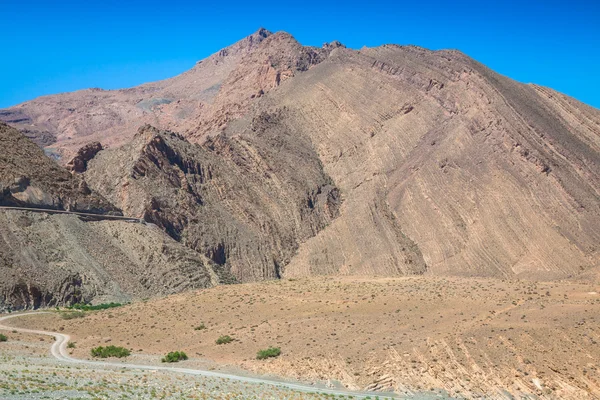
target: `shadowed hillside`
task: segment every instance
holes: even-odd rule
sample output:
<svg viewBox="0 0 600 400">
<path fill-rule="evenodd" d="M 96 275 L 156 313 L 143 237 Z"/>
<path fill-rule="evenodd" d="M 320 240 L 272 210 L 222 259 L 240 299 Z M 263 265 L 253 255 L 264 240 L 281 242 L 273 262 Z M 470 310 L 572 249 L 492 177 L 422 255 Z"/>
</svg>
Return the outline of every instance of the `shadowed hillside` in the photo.
<svg viewBox="0 0 600 400">
<path fill-rule="evenodd" d="M 30 308 L 70 304 L 77 302 L 110 300 L 127 301 L 133 298 L 146 297 L 217 285 L 220 279 L 212 267 L 220 274 L 222 270 L 209 260 L 172 239 L 156 226 L 120 221 L 85 222 L 75 215 L 0 209 L 0 310 Z M 14 129 L 0 123 L 0 135 L 2 146 L 0 154 L 0 184 L 2 188 L 0 206 L 9 206 L 83 211 L 99 214 L 120 212 L 113 205 L 90 189 L 81 175 L 72 175 L 43 154 L 41 149 Z"/>
</svg>

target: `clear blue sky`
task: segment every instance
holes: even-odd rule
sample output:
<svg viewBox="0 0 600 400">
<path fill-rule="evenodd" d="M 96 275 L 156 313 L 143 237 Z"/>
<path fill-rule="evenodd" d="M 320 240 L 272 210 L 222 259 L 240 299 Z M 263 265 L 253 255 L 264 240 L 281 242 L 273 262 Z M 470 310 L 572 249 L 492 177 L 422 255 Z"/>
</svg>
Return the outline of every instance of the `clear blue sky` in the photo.
<svg viewBox="0 0 600 400">
<path fill-rule="evenodd" d="M 349 47 L 375 46 L 386 43 L 413 44 L 433 49 L 456 48 L 501 73 L 523 82 L 532 82 L 551 87 L 600 109 L 600 0 L 442 1 L 393 1 L 389 0 L 332 2 L 294 1 L 196 1 L 82 0 L 78 1 L 0 0 L 0 109 L 42 95 L 93 87 L 109 89 L 133 86 L 141 83 L 173 76 L 192 67 L 196 61 L 252 33 L 262 26 L 272 31 L 284 30 L 295 36 L 302 44 L 319 46 L 326 41 L 339 40 Z"/>
</svg>

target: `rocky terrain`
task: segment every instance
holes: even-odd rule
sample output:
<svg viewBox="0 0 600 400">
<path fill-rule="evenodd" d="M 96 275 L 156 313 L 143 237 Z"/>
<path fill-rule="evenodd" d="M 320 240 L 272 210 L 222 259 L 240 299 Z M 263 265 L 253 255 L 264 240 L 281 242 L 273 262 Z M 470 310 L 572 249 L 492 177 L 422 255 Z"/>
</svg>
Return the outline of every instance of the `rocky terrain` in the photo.
<svg viewBox="0 0 600 400">
<path fill-rule="evenodd" d="M 2 150 L 0 154 L 0 206 L 25 206 L 40 208 L 79 211 L 101 214 L 113 213 L 121 214 L 119 210 L 101 196 L 91 191 L 81 176 L 73 175 L 50 159 L 46 157 L 41 149 L 15 129 L 0 122 L 0 140 L 2 144 Z"/>
<path fill-rule="evenodd" d="M 65 366 L 45 356 L 51 341 L 33 335 L 11 334 L 9 342 L 3 343 L 0 352 L 0 395 L 3 400 L 82 399 L 108 400 L 117 398 L 178 400 L 185 398 L 208 400 L 239 400 L 251 398 L 265 400 L 326 400 L 330 398 L 329 394 L 311 393 L 301 393 L 293 390 L 271 386 L 230 381 L 219 378 L 202 378 L 165 372 L 143 371 L 132 371 L 107 367 L 101 369 L 82 366 Z M 446 400 L 435 396 L 423 396 L 418 400 Z M 380 400 L 390 400 L 381 395 Z"/>
<path fill-rule="evenodd" d="M 198 366 L 208 360 L 251 371 L 314 381 L 336 380 L 353 389 L 390 390 L 409 396 L 420 391 L 460 397 L 597 399 L 599 395 L 597 328 L 600 267 L 600 111 L 545 87 L 522 84 L 500 75 L 458 51 L 430 51 L 419 47 L 390 45 L 352 50 L 335 41 L 320 48 L 303 47 L 288 33 L 262 30 L 196 64 L 192 69 L 176 77 L 128 89 L 109 91 L 94 89 L 39 98 L 0 112 L 0 167 L 0 310 L 58 306 L 81 302 L 135 301 L 122 309 L 93 313 L 72 321 L 52 315 L 14 323 L 73 333 L 79 344 L 73 355 L 85 358 L 92 346 L 119 341 L 150 360 L 175 349 L 194 355 L 185 363 Z M 256 351 L 273 345 L 283 348 L 282 356 L 268 361 L 255 360 Z M 0 375 L 0 395 L 18 396 L 16 385 Z M 7 373 L 22 380 L 30 395 L 36 384 L 25 370 Z M 225 346 L 215 346 L 216 337 L 229 334 L 236 340 Z M 98 389 L 93 382 L 77 392 L 86 396 Z M 163 396 L 190 394 L 179 389 Z M 68 375 L 57 382 L 72 382 Z"/>
<path fill-rule="evenodd" d="M 117 149 L 100 152 L 89 164 L 85 177 L 93 189 L 104 195 L 128 215 L 140 217 L 161 227 L 173 238 L 213 260 L 216 264 L 225 266 L 239 282 L 280 278 L 286 265 L 294 255 L 300 244 L 316 234 L 338 216 L 341 200 L 339 192 L 329 177 L 324 173 L 319 159 L 308 141 L 291 131 L 283 129 L 276 122 L 279 116 L 275 114 L 263 114 L 256 118 L 249 132 L 235 137 L 220 136 L 200 146 L 190 143 L 180 135 L 146 126 L 140 129 L 132 142 Z"/>
<path fill-rule="evenodd" d="M 599 266 L 600 220 L 600 112 L 550 90 L 518 83 L 494 73 L 482 65 L 455 51 L 430 51 L 416 47 L 384 46 L 356 51 L 340 48 L 332 52 L 328 60 L 283 85 L 264 99 L 270 106 L 290 109 L 282 124 L 296 127 L 310 137 L 328 173 L 339 188 L 345 201 L 339 218 L 303 246 L 286 271 L 290 277 L 310 273 L 362 273 L 395 274 L 398 270 L 394 259 L 400 235 L 409 238 L 422 255 L 430 275 L 467 275 L 545 279 L 565 278 Z"/>
<path fill-rule="evenodd" d="M 205 257 L 175 241 L 156 226 L 123 221 L 85 221 L 74 215 L 39 212 L 0 208 L 0 289 L 0 310 L 45 307 L 106 299 L 125 302 L 134 299 L 217 285 L 221 279 L 215 271 L 221 273 L 221 269 Z M 121 214 L 120 210 L 104 198 L 90 189 L 81 175 L 72 175 L 65 169 L 46 157 L 41 149 L 14 129 L 2 124 L 0 128 L 2 147 L 0 154 L 0 206 L 79 211 L 100 215 L 107 214 Z M 221 276 L 229 279 L 226 273 Z"/>
<path fill-rule="evenodd" d="M 17 309 L 46 307 L 93 301 L 117 301 L 122 302 L 198 288 L 210 287 L 220 282 L 212 262 L 167 236 L 155 226 L 121 221 L 108 221 L 86 222 L 73 215 L 52 215 L 19 211 L 0 210 L 0 268 L 3 278 L 0 284 L 0 309 Z"/>
</svg>

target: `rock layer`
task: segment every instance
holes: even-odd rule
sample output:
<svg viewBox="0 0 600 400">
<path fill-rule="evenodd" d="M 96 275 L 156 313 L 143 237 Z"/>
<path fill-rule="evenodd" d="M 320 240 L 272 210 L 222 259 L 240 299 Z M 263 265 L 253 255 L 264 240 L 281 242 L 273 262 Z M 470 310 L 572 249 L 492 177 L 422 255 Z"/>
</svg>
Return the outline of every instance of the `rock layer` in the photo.
<svg viewBox="0 0 600 400">
<path fill-rule="evenodd" d="M 289 108 L 284 124 L 295 127 L 310 138 L 318 152 L 326 171 L 338 185 L 345 200 L 339 219 L 303 246 L 288 268 L 289 274 L 329 271 L 397 273 L 393 258 L 401 242 L 397 237 L 409 239 L 422 253 L 429 274 L 490 276 L 547 279 L 571 277 L 597 267 L 600 261 L 600 111 L 545 88 L 518 83 L 500 75 L 456 51 L 430 51 L 416 47 L 384 46 L 359 52 L 337 48 L 326 61 L 283 85 L 264 99 L 265 107 L 280 106 Z"/>
<path fill-rule="evenodd" d="M 0 268 L 3 278 L 0 284 L 0 310 L 13 310 L 68 305 L 78 302 L 124 301 L 174 293 L 186 290 L 215 286 L 220 280 L 213 270 L 213 263 L 167 236 L 157 227 L 118 221 L 84 222 L 72 215 L 52 215 L 19 211 L 0 211 Z"/>
<path fill-rule="evenodd" d="M 73 172 L 80 173 L 84 172 L 87 168 L 88 163 L 97 153 L 103 149 L 103 146 L 98 142 L 92 142 L 79 149 L 76 155 L 72 160 L 67 163 L 67 169 Z"/>
<path fill-rule="evenodd" d="M 109 213 L 120 214 L 119 210 L 101 196 L 91 191 L 84 180 L 78 176 L 72 176 L 67 171 L 45 156 L 41 149 L 15 129 L 0 122 L 0 140 L 2 147 L 0 154 L 0 206 L 19 206 L 89 212 L 100 214 Z"/>
<path fill-rule="evenodd" d="M 217 264 L 225 266 L 240 282 L 279 278 L 300 244 L 316 234 L 337 217 L 342 199 L 334 183 L 323 171 L 319 159 L 308 141 L 278 123 L 281 113 L 277 111 L 258 115 L 243 134 L 233 137 L 222 135 L 209 140 L 202 146 L 190 143 L 180 135 L 148 126 L 141 128 L 131 143 L 118 149 L 101 151 L 91 162 L 85 176 L 92 188 L 105 196 L 124 210 L 127 215 L 142 217 L 164 229 L 169 235 L 210 258 Z"/>
</svg>

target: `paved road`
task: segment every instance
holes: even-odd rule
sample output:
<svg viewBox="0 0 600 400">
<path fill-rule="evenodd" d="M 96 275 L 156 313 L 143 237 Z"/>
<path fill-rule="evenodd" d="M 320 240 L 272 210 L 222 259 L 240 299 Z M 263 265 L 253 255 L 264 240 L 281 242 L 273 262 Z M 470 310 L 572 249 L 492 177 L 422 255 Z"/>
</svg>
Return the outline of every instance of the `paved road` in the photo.
<svg viewBox="0 0 600 400">
<path fill-rule="evenodd" d="M 52 214 L 66 214 L 75 215 L 88 218 L 103 220 L 120 220 L 139 223 L 145 224 L 144 219 L 113 215 L 78 212 L 61 210 L 40 208 L 19 207 L 13 206 L 0 206 L 0 210 L 14 210 L 21 211 L 40 212 Z"/>
<path fill-rule="evenodd" d="M 34 312 L 0 317 L 0 330 L 14 331 L 26 333 L 50 336 L 54 337 L 55 341 L 51 347 L 51 354 L 57 359 L 62 362 L 104 367 L 129 368 L 127 369 L 165 371 L 206 377 L 221 378 L 253 384 L 262 384 L 271 385 L 307 393 L 322 393 L 347 396 L 351 394 L 354 398 L 363 399 L 370 396 L 372 398 L 378 395 L 380 399 L 389 398 L 402 398 L 396 395 L 384 395 L 372 392 L 371 393 L 346 391 L 333 389 L 314 387 L 309 385 L 283 382 L 267 379 L 249 377 L 204 370 L 164 366 L 156 366 L 86 360 L 73 358 L 68 354 L 67 345 L 70 340 L 70 336 L 62 333 L 12 327 L 1 324 L 4 321 L 15 318 L 39 314 L 52 314 L 49 312 Z"/>
</svg>

